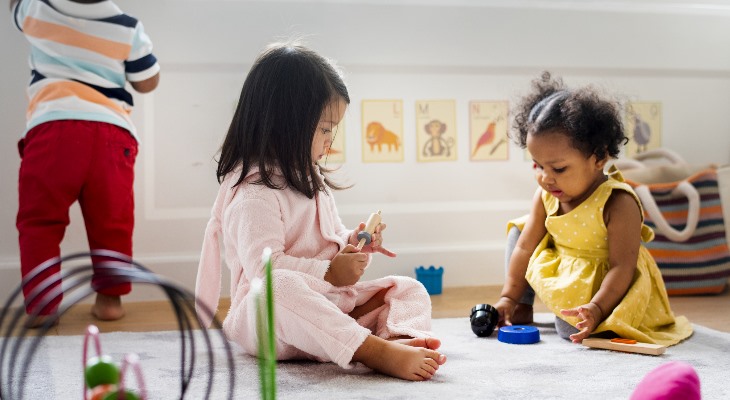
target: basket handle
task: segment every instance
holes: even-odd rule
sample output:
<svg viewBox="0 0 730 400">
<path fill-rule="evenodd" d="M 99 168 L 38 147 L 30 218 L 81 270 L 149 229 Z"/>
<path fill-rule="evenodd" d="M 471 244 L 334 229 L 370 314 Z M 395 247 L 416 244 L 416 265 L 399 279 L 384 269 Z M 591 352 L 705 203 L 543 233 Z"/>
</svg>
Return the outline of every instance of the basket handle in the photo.
<svg viewBox="0 0 730 400">
<path fill-rule="evenodd" d="M 687 164 L 687 162 L 677 153 L 667 148 L 658 148 L 656 149 L 648 150 L 644 152 L 636 154 L 633 158 L 639 161 L 656 158 L 657 159 L 664 158 L 668 160 L 671 164 Z"/>
<path fill-rule="evenodd" d="M 657 148 L 637 154 L 631 158 L 622 158 L 614 160 L 614 165 L 620 170 L 639 169 L 647 167 L 643 160 L 654 159 L 659 159 L 664 158 L 671 164 L 685 165 L 688 163 L 679 154 L 667 148 Z"/>
<path fill-rule="evenodd" d="M 626 159 L 618 159 L 613 162 L 613 165 L 620 170 L 623 171 L 631 169 L 639 169 L 647 167 L 644 163 L 635 159 Z"/>
<path fill-rule="evenodd" d="M 649 189 L 646 185 L 639 185 L 634 189 L 644 208 L 656 225 L 656 230 L 671 240 L 677 242 L 683 242 L 692 237 L 698 225 L 700 209 L 700 196 L 697 190 L 693 185 L 686 181 L 682 181 L 672 190 L 671 194 L 682 194 L 687 197 L 689 205 L 686 225 L 683 230 L 679 231 L 673 228 L 667 221 L 661 213 L 658 206 Z"/>
</svg>

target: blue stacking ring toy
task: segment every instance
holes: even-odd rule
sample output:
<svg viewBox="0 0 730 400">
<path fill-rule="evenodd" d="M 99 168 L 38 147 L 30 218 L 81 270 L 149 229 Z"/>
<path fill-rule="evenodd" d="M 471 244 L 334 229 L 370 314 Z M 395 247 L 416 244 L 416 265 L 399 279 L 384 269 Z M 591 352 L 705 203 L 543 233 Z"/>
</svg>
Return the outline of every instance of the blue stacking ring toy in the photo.
<svg viewBox="0 0 730 400">
<path fill-rule="evenodd" d="M 540 337 L 539 330 L 534 326 L 514 325 L 512 326 L 504 326 L 499 329 L 498 334 L 498 340 L 501 342 L 513 344 L 532 344 L 540 341 Z"/>
</svg>

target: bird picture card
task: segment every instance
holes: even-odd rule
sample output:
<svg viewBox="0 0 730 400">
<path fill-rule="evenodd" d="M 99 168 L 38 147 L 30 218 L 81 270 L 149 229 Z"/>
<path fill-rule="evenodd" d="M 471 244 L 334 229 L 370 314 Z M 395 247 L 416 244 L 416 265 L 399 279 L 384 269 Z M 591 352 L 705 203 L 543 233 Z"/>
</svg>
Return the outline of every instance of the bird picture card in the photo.
<svg viewBox="0 0 730 400">
<path fill-rule="evenodd" d="M 507 160 L 509 155 L 508 124 L 508 119 L 509 105 L 507 101 L 470 101 L 469 106 L 470 134 L 470 160 L 474 161 Z"/>
<path fill-rule="evenodd" d="M 363 162 L 402 162 L 404 158 L 403 144 L 403 105 L 402 100 L 362 100 L 362 146 Z"/>
<path fill-rule="evenodd" d="M 334 128 L 333 133 L 333 140 L 328 151 L 325 161 L 325 165 L 330 163 L 337 164 L 341 164 L 345 162 L 345 143 L 346 137 L 345 118 Z"/>
<path fill-rule="evenodd" d="M 417 160 L 421 162 L 442 161 L 453 161 L 457 159 L 457 146 L 456 111 L 455 100 L 425 100 L 416 102 L 416 125 L 417 147 Z"/>
<path fill-rule="evenodd" d="M 643 152 L 661 147 L 662 131 L 662 104 L 659 102 L 628 102 L 626 109 L 624 125 L 625 127 L 625 133 L 629 140 L 625 147 L 625 156 L 632 157 Z"/>
</svg>

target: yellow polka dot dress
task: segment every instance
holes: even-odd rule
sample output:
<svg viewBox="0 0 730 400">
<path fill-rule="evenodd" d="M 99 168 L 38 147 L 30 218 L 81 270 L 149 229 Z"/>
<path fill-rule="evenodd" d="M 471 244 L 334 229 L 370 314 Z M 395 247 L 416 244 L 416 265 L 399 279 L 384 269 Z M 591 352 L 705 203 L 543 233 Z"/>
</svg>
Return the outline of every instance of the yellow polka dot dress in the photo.
<svg viewBox="0 0 730 400">
<path fill-rule="evenodd" d="M 527 280 L 540 298 L 552 312 L 574 326 L 580 321 L 574 317 L 563 317 L 559 311 L 588 303 L 599 288 L 609 268 L 607 230 L 602 216 L 605 204 L 614 190 L 623 190 L 631 193 L 640 205 L 638 198 L 617 170 L 613 169 L 609 173 L 609 179 L 598 187 L 592 195 L 579 206 L 566 214 L 558 215 L 559 200 L 545 191 L 541 196 L 548 216 L 545 224 L 548 232 L 531 257 L 526 275 Z M 646 248 L 641 244 L 635 275 L 626 295 L 614 310 L 597 328 L 594 333 L 612 331 L 622 337 L 644 342 L 671 346 L 692 335 L 692 326 L 684 316 L 675 317 L 670 307 L 665 287 L 658 267 Z M 652 240 L 654 235 L 651 229 L 642 224 L 642 240 L 646 242 Z"/>
</svg>

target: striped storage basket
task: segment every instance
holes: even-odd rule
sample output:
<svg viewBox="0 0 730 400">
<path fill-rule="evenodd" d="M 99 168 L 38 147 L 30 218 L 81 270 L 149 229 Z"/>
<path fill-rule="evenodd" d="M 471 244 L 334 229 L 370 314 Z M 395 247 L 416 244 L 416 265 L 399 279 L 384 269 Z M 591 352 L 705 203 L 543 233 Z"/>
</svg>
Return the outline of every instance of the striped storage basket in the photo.
<svg viewBox="0 0 730 400">
<path fill-rule="evenodd" d="M 625 171 L 626 181 L 634 188 L 644 207 L 645 223 L 655 230 L 655 239 L 645 245 L 656 261 L 661 271 L 669 295 L 705 294 L 720 293 L 725 289 L 730 275 L 730 253 L 723 214 L 723 204 L 717 170 L 714 166 L 699 168 L 681 164 L 647 167 L 643 169 Z"/>
</svg>

